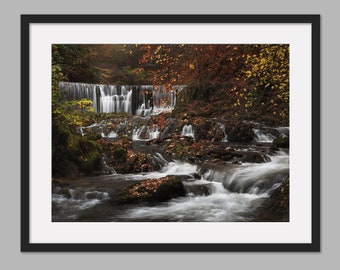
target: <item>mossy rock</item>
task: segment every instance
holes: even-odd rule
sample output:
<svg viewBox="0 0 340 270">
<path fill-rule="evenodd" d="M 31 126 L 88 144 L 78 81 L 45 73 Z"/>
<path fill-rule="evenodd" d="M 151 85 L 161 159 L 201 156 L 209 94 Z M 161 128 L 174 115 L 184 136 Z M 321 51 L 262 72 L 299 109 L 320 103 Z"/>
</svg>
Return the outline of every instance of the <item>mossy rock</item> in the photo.
<svg viewBox="0 0 340 270">
<path fill-rule="evenodd" d="M 287 136 L 280 136 L 276 138 L 275 138 L 272 144 L 273 144 L 273 148 L 289 148 L 289 137 Z"/>
<path fill-rule="evenodd" d="M 140 182 L 129 187 L 124 191 L 115 199 L 113 199 L 113 203 L 121 204 L 125 204 L 143 202 L 158 202 L 167 201 L 173 198 L 181 196 L 185 196 L 185 191 L 184 186 L 180 178 L 176 176 L 165 176 L 167 177 L 152 179 L 144 180 Z"/>
<path fill-rule="evenodd" d="M 116 148 L 115 146 L 112 152 L 113 155 L 115 160 L 119 162 L 125 162 L 126 160 L 126 158 L 127 150 L 123 147 L 116 145 Z"/>
<path fill-rule="evenodd" d="M 101 153 L 97 142 L 80 135 L 72 133 L 68 133 L 63 129 L 53 128 L 52 163 L 53 161 L 52 172 L 52 176 L 71 177 L 81 175 L 94 175 L 101 171 Z"/>
<path fill-rule="evenodd" d="M 228 141 L 233 142 L 249 142 L 253 140 L 253 136 L 254 136 L 253 130 L 251 126 L 241 122 L 236 122 L 231 124 L 233 125 L 229 127 L 228 128 L 227 132 L 228 136 Z"/>
</svg>

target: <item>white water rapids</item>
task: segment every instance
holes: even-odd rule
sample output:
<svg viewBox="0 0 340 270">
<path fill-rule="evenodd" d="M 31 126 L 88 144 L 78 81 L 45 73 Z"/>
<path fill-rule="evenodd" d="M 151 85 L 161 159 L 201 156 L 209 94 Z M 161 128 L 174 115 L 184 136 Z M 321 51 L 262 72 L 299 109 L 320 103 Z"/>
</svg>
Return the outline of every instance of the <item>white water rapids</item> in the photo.
<svg viewBox="0 0 340 270">
<path fill-rule="evenodd" d="M 272 156 L 270 162 L 258 164 L 249 163 L 240 165 L 228 164 L 221 166 L 214 166 L 202 173 L 197 165 L 177 161 L 167 162 L 158 152 L 154 155 L 165 165 L 160 171 L 148 173 L 136 174 L 102 176 L 101 180 L 88 178 L 85 187 L 76 191 L 71 191 L 72 197 L 67 199 L 64 195 L 53 194 L 52 201 L 59 210 L 53 216 L 54 221 L 78 221 L 82 214 L 81 210 L 85 209 L 87 214 L 95 221 L 177 221 L 193 221 L 200 222 L 205 221 L 222 222 L 251 221 L 256 210 L 271 193 L 275 188 L 279 187 L 289 174 L 289 156 L 281 151 L 277 156 Z M 113 209 L 108 202 L 110 187 L 118 181 L 136 181 L 167 176 L 168 175 L 178 175 L 183 176 L 183 183 L 187 191 L 187 196 L 173 199 L 169 201 L 150 205 L 138 204 L 125 206 L 121 209 Z M 99 186 L 100 182 L 105 183 L 106 189 Z M 91 193 L 88 193 L 88 186 L 91 186 Z M 206 192 L 196 192 L 202 189 Z M 103 214 L 108 215 L 102 218 Z"/>
</svg>

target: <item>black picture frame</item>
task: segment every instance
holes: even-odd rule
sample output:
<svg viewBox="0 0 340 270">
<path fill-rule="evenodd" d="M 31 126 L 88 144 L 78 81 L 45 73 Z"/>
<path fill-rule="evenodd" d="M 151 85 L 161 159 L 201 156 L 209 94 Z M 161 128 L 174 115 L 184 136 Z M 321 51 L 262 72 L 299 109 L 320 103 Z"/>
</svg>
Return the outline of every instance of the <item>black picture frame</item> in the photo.
<svg viewBox="0 0 340 270">
<path fill-rule="evenodd" d="M 189 252 L 250 251 L 315 251 L 320 251 L 320 15 L 30 15 L 21 15 L 21 248 L 21 252 L 46 251 L 71 251 L 76 252 L 83 251 L 106 252 L 104 251 L 157 252 L 173 251 L 180 252 Z M 210 24 L 297 24 L 310 24 L 312 31 L 311 36 L 312 52 L 311 59 L 312 67 L 311 74 L 312 98 L 311 111 L 312 123 L 312 146 L 311 172 L 312 198 L 311 207 L 312 211 L 311 220 L 311 243 L 179 243 L 31 243 L 30 238 L 31 225 L 30 220 L 30 153 L 35 150 L 30 148 L 30 99 L 30 64 L 35 60 L 30 58 L 30 25 L 35 24 L 82 24 L 86 23 L 95 24 L 139 23 L 148 24 L 174 24 L 178 23 L 189 24 L 205 23 Z"/>
</svg>

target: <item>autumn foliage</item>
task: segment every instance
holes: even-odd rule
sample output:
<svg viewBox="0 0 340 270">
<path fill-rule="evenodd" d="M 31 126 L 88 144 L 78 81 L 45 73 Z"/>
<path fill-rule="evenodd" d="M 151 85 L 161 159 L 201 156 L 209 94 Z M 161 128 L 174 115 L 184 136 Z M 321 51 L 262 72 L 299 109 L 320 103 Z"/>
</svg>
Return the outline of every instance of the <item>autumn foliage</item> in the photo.
<svg viewBox="0 0 340 270">
<path fill-rule="evenodd" d="M 187 93 L 181 97 L 180 101 L 187 103 L 193 100 L 202 99 L 206 101 L 217 100 L 225 100 L 228 105 L 228 110 L 236 116 L 240 114 L 250 115 L 254 113 L 263 114 L 271 114 L 284 122 L 288 122 L 289 106 L 289 44 L 236 44 L 232 45 L 220 44 L 138 44 L 134 45 L 125 45 L 124 50 L 128 50 L 130 55 L 139 55 L 139 67 L 138 72 L 151 74 L 150 79 L 153 85 L 165 85 L 169 88 L 175 84 L 183 84 L 188 85 Z"/>
</svg>

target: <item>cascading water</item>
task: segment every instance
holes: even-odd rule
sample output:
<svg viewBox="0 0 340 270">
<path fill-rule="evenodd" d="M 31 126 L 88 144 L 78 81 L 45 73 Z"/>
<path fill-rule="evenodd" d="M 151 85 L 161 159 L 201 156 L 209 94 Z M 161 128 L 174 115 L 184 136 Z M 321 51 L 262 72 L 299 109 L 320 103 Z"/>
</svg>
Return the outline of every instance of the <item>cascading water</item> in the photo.
<svg viewBox="0 0 340 270">
<path fill-rule="evenodd" d="M 70 197 L 66 197 L 64 194 L 56 192 L 52 194 L 52 205 L 54 212 L 58 212 L 58 215 L 53 215 L 52 218 L 55 221 L 72 220 L 77 217 L 77 212 L 84 210 L 89 209 L 109 199 L 109 195 L 107 192 L 103 192 L 94 190 L 72 189 L 68 189 L 67 191 Z"/>
<path fill-rule="evenodd" d="M 148 140 L 156 139 L 158 138 L 160 134 L 159 129 L 158 127 L 154 127 L 151 129 L 147 126 L 143 126 L 139 128 L 134 128 L 132 138 L 133 141 Z"/>
<path fill-rule="evenodd" d="M 115 138 L 119 137 L 118 136 L 118 134 L 114 131 L 110 131 L 106 136 L 104 132 L 101 133 L 101 136 L 104 138 L 112 138 L 110 139 Z"/>
<path fill-rule="evenodd" d="M 98 86 L 100 90 L 100 112 L 108 113 L 111 112 L 115 113 L 126 112 L 131 114 L 132 113 L 132 109 L 131 105 L 132 101 L 132 90 L 127 90 L 127 86 L 121 86 L 120 90 L 120 94 L 118 94 L 118 90 L 117 86 L 112 86 L 98 85 Z"/>
<path fill-rule="evenodd" d="M 123 86 L 96 84 L 77 83 L 67 82 L 59 82 L 59 90 L 66 93 L 66 98 L 70 100 L 72 99 L 77 100 L 83 99 L 83 98 L 91 100 L 93 103 L 93 107 L 95 112 L 109 112 L 118 113 L 123 112 L 132 113 L 132 86 Z"/>
<path fill-rule="evenodd" d="M 275 138 L 272 134 L 268 132 L 269 133 L 266 133 L 263 131 L 259 129 L 253 129 L 254 134 L 254 138 L 256 142 L 273 142 L 273 141 Z"/>
<path fill-rule="evenodd" d="M 112 192 L 106 191 L 101 195 L 95 195 L 96 191 L 92 190 L 93 198 L 86 194 L 88 185 L 81 179 L 81 184 L 85 186 L 83 190 L 77 189 L 78 196 L 71 190 L 72 196 L 69 200 L 61 195 L 55 194 L 52 199 L 58 209 L 67 209 L 67 213 L 60 211 L 54 217 L 54 221 L 71 220 L 78 220 L 81 216 L 81 208 L 86 210 L 85 215 L 89 215 L 91 221 L 94 215 L 100 215 L 104 210 L 107 216 L 94 218 L 97 220 L 118 221 L 128 222 L 135 221 L 186 221 L 201 222 L 205 221 L 222 222 L 252 221 L 257 209 L 263 205 L 274 189 L 280 186 L 289 175 L 289 156 L 281 151 L 277 156 L 272 156 L 270 162 L 258 164 L 249 163 L 241 165 L 232 164 L 220 166 L 215 165 L 205 173 L 200 173 L 200 166 L 178 161 L 168 161 L 158 153 L 153 156 L 161 161 L 164 167 L 158 171 L 139 174 L 116 175 L 97 177 L 93 180 L 92 185 L 98 185 L 95 190 L 102 190 L 100 184 L 110 189 L 118 183 L 128 183 L 145 179 L 159 178 L 169 175 L 176 175 L 184 177 L 182 181 L 187 191 L 187 195 L 164 202 L 151 205 L 137 204 L 119 208 L 112 207 L 109 203 L 105 204 L 107 200 L 105 193 L 109 194 Z M 91 203 L 97 207 L 89 209 Z M 197 193 L 197 190 L 206 190 L 202 193 Z"/>
<path fill-rule="evenodd" d="M 182 129 L 182 135 L 188 137 L 190 137 L 194 139 L 195 138 L 194 135 L 194 131 L 192 125 L 184 125 Z"/>
<path fill-rule="evenodd" d="M 238 167 L 224 172 L 211 172 L 208 177 L 208 180 L 213 181 L 221 182 L 226 189 L 231 192 L 255 194 L 265 194 L 270 195 L 271 191 L 276 188 L 288 177 L 289 169 L 289 157 L 283 151 L 280 155 L 271 157 L 271 162 L 256 164 L 248 164 L 239 168 Z"/>
<path fill-rule="evenodd" d="M 289 136 L 289 127 L 279 127 L 275 129 L 280 133 L 281 136 Z"/>
<path fill-rule="evenodd" d="M 268 198 L 273 190 L 279 186 L 288 177 L 289 169 L 289 157 L 283 153 L 282 155 L 273 157 L 271 162 L 260 164 L 248 164 L 244 166 L 237 166 L 225 171 L 219 171 L 211 170 L 202 176 L 200 180 L 192 178 L 184 181 L 184 186 L 199 186 L 204 187 L 210 190 L 210 195 L 206 196 L 198 196 L 190 193 L 185 197 L 177 198 L 155 207 L 138 206 L 115 218 L 116 221 L 143 221 L 147 220 L 156 221 L 250 221 L 255 210 L 262 205 L 264 199 Z M 181 174 L 185 172 L 190 175 L 197 173 L 198 167 L 185 163 L 177 163 L 175 162 L 164 168 L 160 175 L 154 174 L 155 176 Z"/>
<path fill-rule="evenodd" d="M 221 125 L 220 128 L 222 131 L 224 135 L 223 139 L 222 137 L 222 142 L 228 142 L 228 136 L 225 131 L 225 126 L 223 125 Z"/>
<path fill-rule="evenodd" d="M 158 86 L 154 88 L 153 93 L 153 113 L 156 114 L 163 112 L 167 112 L 173 110 L 176 104 L 177 94 L 178 91 L 183 90 L 181 89 L 185 86 L 173 86 L 172 89 L 167 90 L 166 91 L 164 86 Z"/>
<path fill-rule="evenodd" d="M 185 86 L 183 85 L 175 85 L 169 90 L 163 86 L 141 85 L 143 86 L 131 85 L 124 85 L 120 86 L 116 85 L 90 84 L 85 83 L 59 82 L 59 90 L 65 93 L 65 98 L 69 100 L 79 100 L 84 98 L 92 101 L 94 110 L 96 112 L 111 113 L 118 113 L 125 112 L 131 114 L 143 116 L 171 111 L 175 108 L 177 92 L 182 90 Z"/>
</svg>

